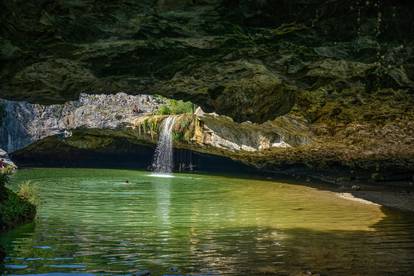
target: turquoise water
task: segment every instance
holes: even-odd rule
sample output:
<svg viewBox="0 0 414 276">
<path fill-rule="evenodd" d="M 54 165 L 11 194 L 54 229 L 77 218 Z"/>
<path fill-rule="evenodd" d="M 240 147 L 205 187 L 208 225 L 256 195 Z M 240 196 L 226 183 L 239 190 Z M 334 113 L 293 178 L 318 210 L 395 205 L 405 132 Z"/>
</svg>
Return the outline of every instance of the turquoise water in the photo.
<svg viewBox="0 0 414 276">
<path fill-rule="evenodd" d="M 26 180 L 31 180 L 36 187 L 41 201 L 36 221 L 1 236 L 1 243 L 8 250 L 3 274 L 79 273 L 84 274 L 128 274 L 149 272 L 153 275 L 303 275 L 309 271 L 326 275 L 410 275 L 414 270 L 414 219 L 412 215 L 341 198 L 334 193 L 298 185 L 242 178 L 205 175 L 176 174 L 174 178 L 151 177 L 148 172 L 122 170 L 84 169 L 28 169 L 19 171 L 12 179 L 12 187 Z"/>
</svg>

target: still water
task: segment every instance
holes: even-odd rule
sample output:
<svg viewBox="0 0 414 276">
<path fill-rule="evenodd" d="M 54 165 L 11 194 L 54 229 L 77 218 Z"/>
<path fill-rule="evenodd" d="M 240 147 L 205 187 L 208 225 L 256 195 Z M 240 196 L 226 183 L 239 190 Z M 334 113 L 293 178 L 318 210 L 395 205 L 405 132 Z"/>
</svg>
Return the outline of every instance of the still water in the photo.
<svg viewBox="0 0 414 276">
<path fill-rule="evenodd" d="M 188 174 L 177 174 L 172 178 L 152 177 L 148 172 L 121 170 L 87 169 L 26 169 L 18 172 L 12 179 L 12 187 L 26 180 L 31 180 L 36 186 L 41 201 L 35 223 L 24 226 L 1 236 L 0 242 L 7 251 L 3 274 L 35 274 L 50 273 L 107 274 L 170 275 L 304 275 L 309 272 L 329 275 L 414 275 L 414 218 L 412 214 L 389 210 L 376 205 L 362 203 L 342 198 L 333 193 L 299 185 L 243 178 Z"/>
</svg>

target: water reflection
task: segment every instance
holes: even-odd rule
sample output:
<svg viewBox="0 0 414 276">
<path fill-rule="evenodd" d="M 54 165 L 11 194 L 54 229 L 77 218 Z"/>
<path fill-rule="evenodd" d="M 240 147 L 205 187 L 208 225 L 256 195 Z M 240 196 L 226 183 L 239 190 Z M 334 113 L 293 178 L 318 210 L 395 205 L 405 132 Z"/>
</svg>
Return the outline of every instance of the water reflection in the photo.
<svg viewBox="0 0 414 276">
<path fill-rule="evenodd" d="M 171 193 L 171 178 L 166 178 L 161 181 L 156 179 L 151 180 L 152 188 L 155 192 L 156 203 L 157 205 L 156 209 L 157 211 L 157 215 L 160 220 L 160 224 L 162 228 L 169 227 L 171 223 L 170 222 L 170 215 L 169 217 L 171 201 L 170 203 Z"/>
</svg>

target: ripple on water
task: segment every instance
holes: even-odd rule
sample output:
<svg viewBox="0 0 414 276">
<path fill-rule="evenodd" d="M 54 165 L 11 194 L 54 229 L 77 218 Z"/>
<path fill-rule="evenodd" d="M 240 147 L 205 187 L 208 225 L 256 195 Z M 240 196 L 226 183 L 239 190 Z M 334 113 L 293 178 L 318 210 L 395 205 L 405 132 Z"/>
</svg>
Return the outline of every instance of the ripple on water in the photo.
<svg viewBox="0 0 414 276">
<path fill-rule="evenodd" d="M 57 272 L 81 274 L 88 273 L 128 274 L 149 271 L 154 275 L 175 274 L 171 269 L 183 274 L 246 275 L 269 274 L 299 274 L 308 270 L 329 275 L 388 275 L 409 275 L 414 263 L 414 219 L 409 215 L 341 198 L 333 193 L 296 185 L 258 180 L 198 175 L 187 176 L 183 175 L 165 179 L 151 176 L 146 172 L 117 170 L 47 169 L 35 169 L 29 171 L 21 170 L 12 178 L 15 184 L 28 179 L 34 179 L 43 202 L 38 211 L 38 217 L 35 226 L 6 233 L 3 240 L 7 249 L 6 268 L 10 273 L 36 274 Z"/>
</svg>

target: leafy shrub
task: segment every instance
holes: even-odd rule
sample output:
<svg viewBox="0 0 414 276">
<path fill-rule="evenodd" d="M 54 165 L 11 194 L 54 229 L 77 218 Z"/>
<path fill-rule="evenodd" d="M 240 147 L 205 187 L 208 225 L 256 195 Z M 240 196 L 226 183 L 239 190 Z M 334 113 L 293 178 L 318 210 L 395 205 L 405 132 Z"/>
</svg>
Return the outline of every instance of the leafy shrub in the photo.
<svg viewBox="0 0 414 276">
<path fill-rule="evenodd" d="M 5 199 L 7 195 L 5 186 L 8 181 L 9 177 L 13 170 L 13 168 L 9 166 L 7 166 L 5 167 L 0 169 L 0 202 L 4 199 Z"/>
<path fill-rule="evenodd" d="M 165 104 L 161 105 L 157 111 L 156 112 L 157 115 L 171 115 L 180 114 L 193 113 L 193 104 L 190 102 L 185 102 L 181 100 L 179 100 L 167 99 Z"/>
<path fill-rule="evenodd" d="M 5 183 L 8 178 L 8 176 L 12 174 L 15 169 L 13 166 L 6 165 L 5 167 L 1 168 L 0 167 L 0 171 L 1 179 L 5 182 L 2 182 L 0 179 L 0 185 L 1 183 Z"/>
</svg>

